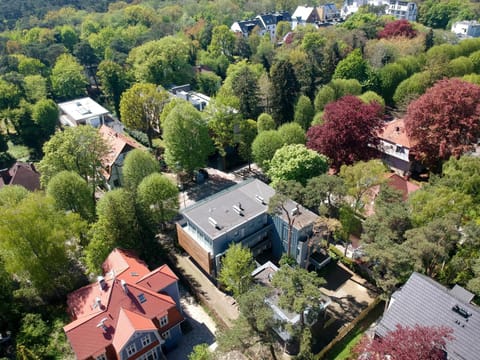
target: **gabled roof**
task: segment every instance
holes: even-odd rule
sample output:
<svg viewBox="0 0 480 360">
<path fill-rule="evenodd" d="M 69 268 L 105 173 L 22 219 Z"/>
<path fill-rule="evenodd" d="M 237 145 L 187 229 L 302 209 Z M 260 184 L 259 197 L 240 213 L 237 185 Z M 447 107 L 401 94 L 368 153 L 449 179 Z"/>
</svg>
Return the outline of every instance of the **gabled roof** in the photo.
<svg viewBox="0 0 480 360">
<path fill-rule="evenodd" d="M 40 175 L 37 171 L 33 164 L 31 164 L 20 162 L 16 162 L 10 169 L 6 169 L 0 170 L 0 187 L 7 185 L 17 185 L 22 186 L 30 191 L 40 190 Z"/>
<path fill-rule="evenodd" d="M 292 16 L 293 21 L 294 20 L 298 20 L 306 22 L 314 10 L 315 9 L 314 7 L 304 6 L 297 6 L 297 7 Z"/>
<path fill-rule="evenodd" d="M 420 189 L 420 186 L 416 184 L 409 181 L 403 177 L 395 173 L 394 173 L 388 176 L 387 184 L 392 188 L 397 190 L 401 192 L 403 196 L 403 200 L 406 201 L 411 193 L 412 193 Z"/>
<path fill-rule="evenodd" d="M 386 123 L 383 129 L 378 136 L 379 138 L 390 142 L 410 149 L 414 145 L 407 135 L 405 127 L 404 119 L 395 119 Z"/>
<path fill-rule="evenodd" d="M 118 353 L 135 332 L 149 331 L 158 329 L 152 320 L 168 315 L 168 323 L 165 329 L 172 327 L 183 321 L 183 317 L 177 308 L 175 302 L 170 296 L 159 293 L 151 287 L 145 287 L 130 280 L 150 281 L 158 286 L 176 281 L 175 274 L 165 265 L 152 272 L 145 272 L 149 269 L 129 251 L 115 249 L 104 263 L 104 270 L 120 269 L 118 275 L 113 272 L 104 276 L 105 286 L 103 290 L 98 283 L 88 285 L 68 295 L 68 308 L 74 320 L 63 328 L 78 359 L 84 359 L 104 352 L 108 346 L 113 345 Z M 130 276 L 130 269 L 136 269 L 143 274 L 137 278 Z"/>
<path fill-rule="evenodd" d="M 383 336 L 395 329 L 397 324 L 411 327 L 417 324 L 425 326 L 445 326 L 451 328 L 454 339 L 447 342 L 446 349 L 449 359 L 474 360 L 478 359 L 480 352 L 480 309 L 466 302 L 464 296 L 458 296 L 459 292 L 450 290 L 428 277 L 414 272 L 404 286 L 392 295 L 392 300 L 388 309 L 385 313 L 376 330 L 378 335 Z M 460 313 L 465 310 L 465 317 Z"/>
</svg>

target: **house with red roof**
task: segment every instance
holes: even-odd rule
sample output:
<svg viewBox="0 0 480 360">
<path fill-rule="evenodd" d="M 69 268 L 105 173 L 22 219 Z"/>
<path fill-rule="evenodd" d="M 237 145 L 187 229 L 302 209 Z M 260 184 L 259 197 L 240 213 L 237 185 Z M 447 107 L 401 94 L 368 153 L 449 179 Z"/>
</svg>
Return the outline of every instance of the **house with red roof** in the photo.
<svg viewBox="0 0 480 360">
<path fill-rule="evenodd" d="M 128 152 L 134 149 L 144 149 L 143 146 L 131 138 L 103 124 L 99 129 L 99 135 L 103 138 L 109 149 L 109 151 L 102 157 L 102 168 L 103 166 L 102 174 L 105 180 L 106 186 L 111 189 L 122 185 L 122 168 L 125 157 Z"/>
<path fill-rule="evenodd" d="M 36 170 L 35 166 L 31 163 L 16 162 L 11 168 L 0 169 L 0 188 L 7 185 L 18 185 L 23 187 L 30 191 L 40 190 L 40 173 Z"/>
<path fill-rule="evenodd" d="M 96 282 L 79 289 L 68 295 L 67 302 L 72 321 L 63 328 L 78 359 L 100 360 L 135 359 L 145 360 L 165 359 L 164 352 L 175 346 L 182 335 L 180 325 L 184 319 L 179 302 L 178 278 L 168 266 L 164 265 L 152 271 L 132 252 L 116 248 L 109 254 L 102 267 L 104 276 L 99 276 Z"/>
<path fill-rule="evenodd" d="M 404 121 L 403 119 L 395 119 L 386 123 L 382 131 L 378 135 L 380 142 L 378 149 L 382 154 L 382 159 L 392 170 L 404 175 L 410 172 L 412 163 L 410 160 L 409 154 L 410 150 L 413 145 L 406 133 Z"/>
</svg>

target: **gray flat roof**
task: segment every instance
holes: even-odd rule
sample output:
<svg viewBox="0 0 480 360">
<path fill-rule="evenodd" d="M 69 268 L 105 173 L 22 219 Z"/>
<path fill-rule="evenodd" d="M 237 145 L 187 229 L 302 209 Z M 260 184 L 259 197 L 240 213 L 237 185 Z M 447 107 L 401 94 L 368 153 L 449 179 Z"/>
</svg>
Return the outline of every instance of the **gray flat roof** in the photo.
<svg viewBox="0 0 480 360">
<path fill-rule="evenodd" d="M 96 116 L 104 115 L 109 113 L 109 111 L 89 97 L 77 99 L 71 101 L 60 103 L 58 105 L 62 112 L 66 114 L 76 121 L 89 118 Z"/>
<path fill-rule="evenodd" d="M 242 224 L 268 211 L 268 203 L 270 198 L 275 194 L 275 190 L 268 185 L 257 179 L 248 179 L 202 200 L 186 208 L 181 212 L 185 217 L 208 235 L 213 240 L 237 227 Z M 294 227 L 300 229 L 313 223 L 318 217 L 317 215 L 300 205 L 298 205 L 300 213 L 295 216 Z M 286 202 L 285 207 L 290 213 L 298 207 L 296 202 L 290 200 Z M 234 207 L 241 207 L 243 216 L 239 215 Z M 287 222 L 286 216 L 282 211 L 278 216 Z"/>
<path fill-rule="evenodd" d="M 462 300 L 458 295 L 458 289 L 453 292 L 430 278 L 415 272 L 401 289 L 393 294 L 393 300 L 378 326 L 376 332 L 381 336 L 395 329 L 397 324 L 411 327 L 416 325 L 429 326 L 445 326 L 452 329 L 454 339 L 447 342 L 446 348 L 448 355 L 448 359 L 463 360 L 478 360 L 480 355 L 480 309 Z M 461 314 L 462 310 L 466 311 L 465 316 Z"/>
<path fill-rule="evenodd" d="M 257 216 L 262 213 L 266 213 L 268 209 L 268 201 L 275 192 L 270 186 L 256 179 L 250 179 L 228 188 L 201 201 L 184 209 L 181 214 L 186 218 L 207 234 L 210 238 L 214 239 Z M 240 215 L 235 211 L 234 206 L 241 208 L 243 216 Z M 219 226 L 213 226 L 213 221 Z M 259 200 L 264 199 L 264 204 Z"/>
</svg>

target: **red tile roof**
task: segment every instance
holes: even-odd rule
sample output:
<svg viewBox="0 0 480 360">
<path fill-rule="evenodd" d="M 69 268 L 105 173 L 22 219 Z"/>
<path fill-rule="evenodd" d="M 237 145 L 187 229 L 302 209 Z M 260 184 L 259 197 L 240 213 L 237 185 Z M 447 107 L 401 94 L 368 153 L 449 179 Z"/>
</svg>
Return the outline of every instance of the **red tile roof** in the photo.
<svg viewBox="0 0 480 360">
<path fill-rule="evenodd" d="M 132 268 L 142 272 L 148 271 L 147 266 L 130 252 L 116 248 L 109 256 L 104 264 L 104 270 L 119 269 L 119 273 L 106 274 L 104 280 L 106 285 L 103 290 L 98 283 L 91 284 L 68 295 L 68 308 L 74 320 L 63 328 L 78 359 L 83 359 L 103 353 L 108 346 L 113 345 L 118 353 L 135 331 L 144 331 L 156 329 L 156 320 L 168 314 L 168 325 L 158 330 L 164 331 L 183 321 L 183 317 L 177 308 L 175 302 L 170 296 L 154 291 L 150 288 L 130 280 L 138 278 L 129 275 Z M 155 284 L 171 283 L 177 279 L 169 267 L 165 265 L 153 271 L 142 275 L 152 283 L 155 278 Z M 156 281 L 157 277 L 165 278 L 165 281 Z M 141 296 L 145 301 L 140 301 Z M 103 322 L 105 329 L 101 327 Z M 123 280 L 126 290 L 122 284 Z"/>
<path fill-rule="evenodd" d="M 388 141 L 392 143 L 400 145 L 407 148 L 411 148 L 413 145 L 412 141 L 409 138 L 406 133 L 404 121 L 403 119 L 395 119 L 386 123 L 384 128 L 382 132 L 378 136 L 382 139 Z"/>
<path fill-rule="evenodd" d="M 22 186 L 30 191 L 40 190 L 40 175 L 37 171 L 33 164 L 17 162 L 9 169 L 0 170 L 0 187 L 7 185 L 18 185 Z"/>
<path fill-rule="evenodd" d="M 128 137 L 123 134 L 117 132 L 113 129 L 103 124 L 99 129 L 99 133 L 108 145 L 110 149 L 108 153 L 103 156 L 102 162 L 103 168 L 110 169 L 117 159 L 124 151 L 125 148 L 131 148 L 140 149 L 144 147 L 134 140 Z M 107 170 L 105 175 L 108 179 L 110 175 L 110 170 Z"/>
</svg>

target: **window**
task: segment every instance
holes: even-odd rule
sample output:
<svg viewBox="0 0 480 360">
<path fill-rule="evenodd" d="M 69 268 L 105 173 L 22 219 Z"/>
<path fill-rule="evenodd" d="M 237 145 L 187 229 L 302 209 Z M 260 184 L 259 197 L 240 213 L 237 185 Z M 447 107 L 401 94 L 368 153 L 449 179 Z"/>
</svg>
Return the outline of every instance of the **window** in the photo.
<svg viewBox="0 0 480 360">
<path fill-rule="evenodd" d="M 98 356 L 97 355 L 96 360 L 107 360 L 106 355 L 107 354 L 102 354 Z"/>
<path fill-rule="evenodd" d="M 154 360 L 158 358 L 157 352 L 156 349 L 153 349 L 139 357 L 138 360 Z"/>
<path fill-rule="evenodd" d="M 166 340 L 166 339 L 170 339 L 170 330 L 168 330 L 162 333 L 162 338 Z"/>
<path fill-rule="evenodd" d="M 126 347 L 126 350 L 127 356 L 131 356 L 136 352 L 136 348 L 134 343 L 131 344 Z"/>
<path fill-rule="evenodd" d="M 168 323 L 168 315 L 166 315 L 161 318 L 160 319 L 160 326 L 162 327 L 167 325 Z"/>
<path fill-rule="evenodd" d="M 151 340 L 150 335 L 145 335 L 147 336 L 144 336 L 141 340 L 143 347 L 144 347 L 150 344 L 151 342 Z"/>
<path fill-rule="evenodd" d="M 139 298 L 140 303 L 142 303 L 146 302 L 146 299 L 143 293 L 142 293 L 138 295 L 138 300 Z"/>
</svg>

